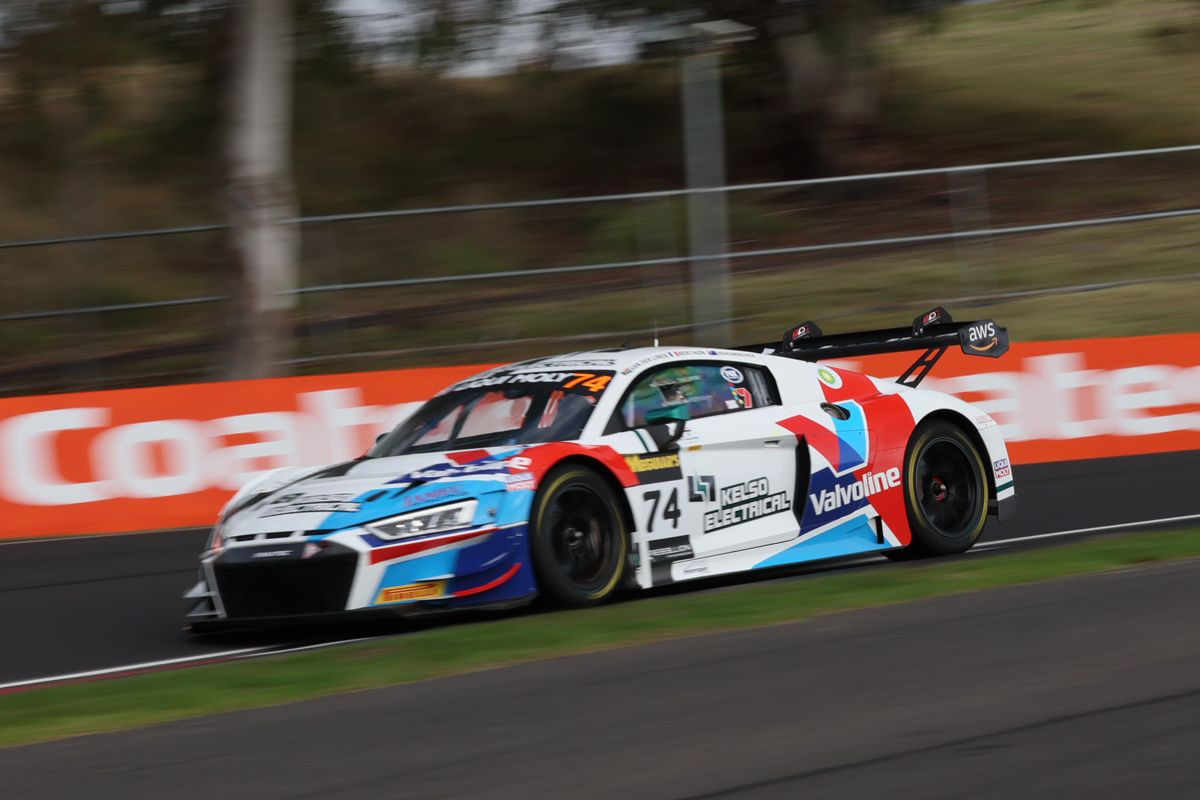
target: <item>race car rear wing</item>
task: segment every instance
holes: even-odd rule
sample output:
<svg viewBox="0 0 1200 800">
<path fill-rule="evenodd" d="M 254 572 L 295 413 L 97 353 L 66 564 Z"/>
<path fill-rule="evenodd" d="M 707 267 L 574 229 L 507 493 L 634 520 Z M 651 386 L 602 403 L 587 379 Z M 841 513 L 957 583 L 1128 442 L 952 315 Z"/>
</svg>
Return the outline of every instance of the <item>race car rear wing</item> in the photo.
<svg viewBox="0 0 1200 800">
<path fill-rule="evenodd" d="M 897 352 L 924 350 L 922 354 L 897 380 L 899 384 L 915 387 L 923 380 L 947 349 L 957 344 L 966 355 L 997 358 L 1008 352 L 1010 342 L 1007 329 L 988 319 L 956 323 L 944 308 L 937 307 L 913 320 L 913 326 L 829 335 L 824 335 L 816 324 L 809 321 L 794 327 L 785 333 L 781 341 L 738 347 L 734 349 L 813 361 Z"/>
</svg>

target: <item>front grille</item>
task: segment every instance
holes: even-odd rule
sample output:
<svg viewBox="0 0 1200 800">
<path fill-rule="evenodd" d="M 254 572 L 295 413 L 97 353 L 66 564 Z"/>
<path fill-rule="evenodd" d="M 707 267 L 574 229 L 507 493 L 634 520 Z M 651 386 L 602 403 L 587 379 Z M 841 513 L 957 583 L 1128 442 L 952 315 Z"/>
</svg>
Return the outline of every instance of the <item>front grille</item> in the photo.
<svg viewBox="0 0 1200 800">
<path fill-rule="evenodd" d="M 244 534 L 231 537 L 233 541 L 241 543 L 249 542 L 257 540 L 264 540 L 287 539 L 303 536 L 305 531 L 286 531 L 284 532 L 272 532 L 266 533 Z"/>
<path fill-rule="evenodd" d="M 298 549 L 296 556 L 258 560 L 252 558 L 253 552 L 263 552 L 258 548 L 241 548 L 229 551 L 214 563 L 213 569 L 221 602 L 228 618 L 272 617 L 319 614 L 345 610 L 357 563 L 357 554 L 351 549 L 333 545 L 308 558 L 300 558 Z"/>
</svg>

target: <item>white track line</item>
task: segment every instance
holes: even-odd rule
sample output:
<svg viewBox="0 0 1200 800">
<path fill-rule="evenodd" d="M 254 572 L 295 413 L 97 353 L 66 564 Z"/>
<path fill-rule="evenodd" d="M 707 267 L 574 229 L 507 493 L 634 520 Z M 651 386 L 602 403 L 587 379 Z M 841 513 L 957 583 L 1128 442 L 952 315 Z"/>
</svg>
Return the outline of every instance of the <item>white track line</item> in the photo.
<svg viewBox="0 0 1200 800">
<path fill-rule="evenodd" d="M 995 547 L 999 547 L 1016 543 L 1051 538 L 1141 527 L 1195 520 L 1200 520 L 1200 514 L 1187 515 L 1084 528 L 1006 539 L 983 542 L 976 545 L 970 552 Z"/>
<path fill-rule="evenodd" d="M 131 664 L 115 667 L 0 684 L 0 691 L 40 685 L 101 677 L 215 659 L 219 660 L 265 656 L 325 648 L 375 639 L 381 637 L 360 637 L 289 647 L 262 646 L 209 653 L 195 656 Z M 1067 536 L 1118 530 L 1196 520 L 1200 520 L 1200 514 L 1187 515 L 1076 529 L 985 542 L 975 546 L 969 553 L 1030 541 Z"/>
<path fill-rule="evenodd" d="M 184 665 L 192 662 L 237 660 L 256 657 L 306 651 L 366 641 L 381 637 L 359 637 L 355 638 L 284 647 L 270 646 L 263 646 L 216 652 L 194 656 L 140 663 L 83 672 L 52 676 L 0 684 L 0 691 L 52 683 L 68 682 L 156 669 L 164 667 Z"/>
<path fill-rule="evenodd" d="M 251 654 L 246 657 L 253 657 L 301 652 L 311 650 L 323 649 L 342 645 L 370 641 L 385 638 L 385 636 L 372 636 L 320 642 L 310 644 L 285 647 L 274 649 L 266 649 L 262 652 Z"/>
<path fill-rule="evenodd" d="M 61 542 L 78 542 L 109 539 L 113 538 L 152 535 L 160 536 L 165 534 L 193 532 L 211 530 L 211 526 L 203 527 L 192 527 L 106 533 L 73 535 L 52 537 L 0 540 L 0 547 L 9 546 Z"/>
<path fill-rule="evenodd" d="M 256 647 L 214 652 L 200 655 L 132 664 L 95 670 L 39 678 L 0 684 L 0 690 L 57 682 L 86 679 L 120 673 L 184 664 L 191 662 L 238 657 L 270 650 L 270 646 Z"/>
</svg>

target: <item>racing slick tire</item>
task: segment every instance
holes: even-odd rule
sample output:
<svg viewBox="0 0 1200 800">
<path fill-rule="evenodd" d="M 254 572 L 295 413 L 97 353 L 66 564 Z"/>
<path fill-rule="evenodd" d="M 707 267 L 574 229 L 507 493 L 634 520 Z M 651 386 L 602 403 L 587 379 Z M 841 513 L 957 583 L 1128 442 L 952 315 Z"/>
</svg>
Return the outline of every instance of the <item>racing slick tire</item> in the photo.
<svg viewBox="0 0 1200 800">
<path fill-rule="evenodd" d="M 570 464 L 551 471 L 542 482 L 534 501 L 531 519 L 531 556 L 540 592 L 556 604 L 574 607 L 587 607 L 603 603 L 620 588 L 628 559 L 630 536 L 616 496 L 606 480 L 594 470 L 582 465 Z"/>
<path fill-rule="evenodd" d="M 918 426 L 906 450 L 904 478 L 905 505 L 912 535 L 912 542 L 903 549 L 884 552 L 895 561 L 962 553 L 974 545 L 983 530 L 987 515 L 990 489 L 984 462 L 975 444 L 962 428 L 944 419 L 932 419 Z"/>
</svg>

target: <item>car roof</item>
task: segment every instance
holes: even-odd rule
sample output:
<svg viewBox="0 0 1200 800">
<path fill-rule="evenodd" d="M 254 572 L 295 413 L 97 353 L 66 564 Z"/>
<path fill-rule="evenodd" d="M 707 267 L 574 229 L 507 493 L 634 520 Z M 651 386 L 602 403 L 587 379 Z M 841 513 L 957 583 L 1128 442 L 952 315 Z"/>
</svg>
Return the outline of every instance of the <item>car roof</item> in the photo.
<svg viewBox="0 0 1200 800">
<path fill-rule="evenodd" d="M 678 360 L 717 360 L 734 359 L 761 363 L 763 356 L 752 352 L 713 348 L 678 346 L 659 346 L 574 352 L 552 356 L 541 357 L 503 366 L 497 370 L 582 369 L 617 370 L 626 375 L 643 366 L 658 363 L 668 363 Z"/>
</svg>

